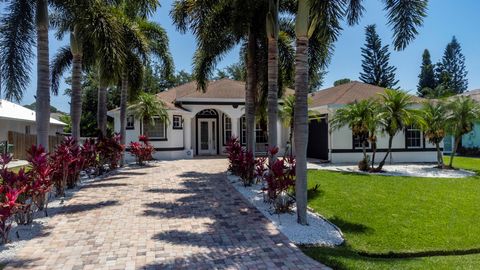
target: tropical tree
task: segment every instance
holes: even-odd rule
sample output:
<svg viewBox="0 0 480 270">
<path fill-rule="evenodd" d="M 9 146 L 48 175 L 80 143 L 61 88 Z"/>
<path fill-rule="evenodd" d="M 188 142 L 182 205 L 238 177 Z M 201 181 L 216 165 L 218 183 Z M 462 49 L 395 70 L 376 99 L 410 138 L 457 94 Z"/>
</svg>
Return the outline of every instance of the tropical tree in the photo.
<svg viewBox="0 0 480 270">
<path fill-rule="evenodd" d="M 298 222 L 304 225 L 308 224 L 306 211 L 307 207 L 306 149 L 308 138 L 308 128 L 307 124 L 308 112 L 307 100 L 308 90 L 308 68 L 312 66 L 307 57 L 309 42 L 316 41 L 324 54 L 328 54 L 332 42 L 336 40 L 341 30 L 340 21 L 345 18 L 349 25 L 357 24 L 364 11 L 363 3 L 357 0 L 339 1 L 307 0 L 298 0 L 296 16 L 296 58 L 295 89 L 296 97 L 295 120 L 295 146 L 297 159 L 296 174 L 296 197 Z M 399 50 L 404 49 L 408 44 L 418 33 L 417 28 L 421 26 L 426 15 L 427 0 L 404 1 L 386 0 L 385 5 L 388 20 L 394 32 L 394 49 Z M 309 38 L 317 36 L 316 39 L 309 40 Z"/>
<path fill-rule="evenodd" d="M 70 33 L 70 45 L 59 49 L 52 63 L 52 91 L 58 92 L 60 77 L 68 68 L 72 67 L 71 86 L 71 96 L 72 137 L 79 139 L 80 135 L 80 124 L 82 112 L 82 89 L 81 85 L 82 71 L 94 68 L 98 73 L 99 82 L 97 116 L 97 124 L 104 136 L 106 131 L 106 119 L 107 87 L 117 78 L 126 57 L 126 52 L 123 40 L 123 28 L 117 10 L 101 1 L 87 0 L 62 1 L 58 0 L 54 5 L 55 11 L 53 15 L 52 24 L 57 28 L 57 36 L 60 40 L 65 34 Z"/>
<path fill-rule="evenodd" d="M 121 20 L 123 27 L 124 39 L 127 57 L 121 75 L 120 128 L 120 132 L 121 144 L 125 144 L 126 134 L 127 102 L 129 98 L 129 92 L 136 92 L 140 91 L 143 81 L 143 71 L 145 67 L 154 57 L 162 62 L 163 77 L 168 77 L 172 75 L 173 67 L 173 61 L 169 51 L 168 38 L 164 29 L 158 24 L 147 20 L 146 16 L 154 11 L 158 7 L 147 2 L 145 7 L 138 5 L 136 11 L 129 5 L 129 1 L 121 1 L 118 5 L 123 9 L 124 15 Z M 125 163 L 122 157 L 121 164 Z"/>
<path fill-rule="evenodd" d="M 279 115 L 285 127 L 289 128 L 289 138 L 288 143 L 291 149 L 287 149 L 286 148 L 286 152 L 290 150 L 290 154 L 293 155 L 293 151 L 292 144 L 294 133 L 294 117 L 295 99 L 295 95 L 288 95 L 283 98 L 283 103 L 279 112 Z M 309 121 L 316 119 L 319 119 L 320 115 L 316 112 L 312 110 L 308 110 L 309 117 Z M 309 105 L 311 102 L 311 98 L 309 98 Z"/>
<path fill-rule="evenodd" d="M 360 74 L 360 80 L 366 83 L 388 88 L 393 88 L 399 83 L 395 78 L 396 67 L 389 64 L 390 57 L 389 46 L 387 45 L 383 46 L 380 38 L 376 31 L 376 25 L 369 25 L 365 27 L 366 37 L 366 42 L 364 46 L 361 50 L 363 59 L 362 62 L 362 68 L 363 70 Z"/>
<path fill-rule="evenodd" d="M 443 154 L 440 148 L 440 144 L 446 135 L 446 126 L 447 122 L 446 117 L 448 114 L 448 109 L 446 105 L 443 101 L 428 101 L 424 103 L 423 107 L 420 112 L 419 124 L 424 134 L 425 138 L 431 143 L 435 145 L 437 152 L 437 164 L 439 168 L 443 168 Z"/>
<path fill-rule="evenodd" d="M 447 88 L 447 86 L 443 84 L 439 84 L 434 88 L 424 88 L 422 92 L 424 98 L 433 99 L 438 99 L 445 98 L 451 96 L 455 94 L 452 89 Z"/>
<path fill-rule="evenodd" d="M 381 103 L 381 128 L 383 132 L 388 135 L 388 147 L 385 155 L 375 170 L 381 171 L 389 155 L 390 155 L 394 136 L 405 128 L 410 125 L 417 124 L 417 120 L 418 112 L 413 108 L 414 102 L 412 96 L 400 90 L 395 90 L 387 89 L 381 96 L 380 105 Z"/>
<path fill-rule="evenodd" d="M 169 121 L 169 117 L 168 113 L 165 103 L 159 99 L 158 99 L 156 95 L 147 93 L 141 93 L 137 98 L 134 104 L 130 105 L 128 108 L 128 110 L 133 112 L 134 116 L 138 119 L 140 119 L 144 122 L 150 121 L 154 126 L 155 122 L 154 119 L 159 119 L 168 123 Z"/>
<path fill-rule="evenodd" d="M 36 113 L 37 145 L 41 145 L 48 150 L 48 142 L 50 119 L 50 91 L 49 76 L 50 72 L 49 63 L 49 42 L 48 33 L 49 25 L 48 0 L 37 0 L 33 1 L 25 0 L 15 0 L 13 1 L 7 1 L 6 14 L 1 18 L 0 35 L 0 57 L 2 61 L 0 68 L 2 81 L 5 91 L 5 99 L 20 101 L 29 82 L 30 69 L 31 61 L 34 55 L 32 49 L 36 44 L 37 68 Z"/>
<path fill-rule="evenodd" d="M 421 97 L 427 96 L 426 95 L 426 89 L 435 89 L 437 86 L 437 82 L 435 76 L 435 65 L 433 64 L 432 63 L 430 54 L 428 50 L 429 49 L 425 49 L 422 55 L 422 60 L 421 71 L 418 77 L 419 78 L 419 82 L 417 88 L 417 94 Z"/>
<path fill-rule="evenodd" d="M 447 105 L 449 112 L 446 120 L 447 122 L 447 130 L 449 134 L 453 135 L 454 139 L 454 147 L 452 151 L 449 166 L 451 169 L 453 165 L 453 160 L 458 149 L 462 136 L 472 131 L 475 122 L 480 121 L 480 105 L 474 100 L 468 96 L 459 96 L 452 99 Z"/>
<path fill-rule="evenodd" d="M 452 89 L 454 93 L 459 94 L 464 92 L 468 87 L 468 80 L 466 77 L 468 73 L 466 69 L 465 62 L 465 57 L 462 52 L 460 43 L 457 40 L 455 36 L 454 36 L 451 41 L 446 47 L 441 61 L 437 65 L 436 74 L 438 83 L 444 85 L 447 89 Z"/>
<path fill-rule="evenodd" d="M 370 137 L 370 132 L 372 125 L 371 121 L 374 119 L 377 113 L 375 105 L 376 101 L 368 99 L 359 102 L 355 102 L 338 109 L 331 120 L 330 123 L 333 130 L 337 130 L 346 126 L 350 128 L 354 137 L 358 138 L 362 145 L 363 157 L 361 169 L 365 170 L 369 170 L 369 160 L 366 147 Z"/>
</svg>

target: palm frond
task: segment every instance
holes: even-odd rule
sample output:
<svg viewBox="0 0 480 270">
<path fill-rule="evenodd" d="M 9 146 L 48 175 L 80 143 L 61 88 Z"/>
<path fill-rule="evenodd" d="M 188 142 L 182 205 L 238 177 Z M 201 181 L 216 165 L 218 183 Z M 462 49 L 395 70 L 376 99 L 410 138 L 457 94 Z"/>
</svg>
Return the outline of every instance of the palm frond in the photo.
<svg viewBox="0 0 480 270">
<path fill-rule="evenodd" d="M 385 0 L 385 9 L 387 12 L 388 24 L 392 27 L 393 31 L 394 48 L 397 50 L 403 50 L 415 37 L 418 33 L 418 28 L 423 24 L 423 20 L 426 16 L 428 0 Z"/>
<path fill-rule="evenodd" d="M 23 97 L 23 93 L 30 81 L 29 79 L 31 70 L 31 62 L 33 55 L 32 47 L 35 45 L 35 21 L 34 23 L 35 2 L 27 0 L 19 0 L 15 1 L 11 1 L 7 8 L 7 14 L 0 20 L 0 59 L 2 59 L 1 70 L 2 84 L 5 90 L 4 97 L 8 100 L 20 101 Z"/>
<path fill-rule="evenodd" d="M 59 49 L 52 60 L 51 65 L 51 90 L 56 96 L 59 91 L 59 87 L 60 79 L 66 70 L 70 68 L 73 60 L 73 56 L 69 46 L 64 46 Z"/>
</svg>

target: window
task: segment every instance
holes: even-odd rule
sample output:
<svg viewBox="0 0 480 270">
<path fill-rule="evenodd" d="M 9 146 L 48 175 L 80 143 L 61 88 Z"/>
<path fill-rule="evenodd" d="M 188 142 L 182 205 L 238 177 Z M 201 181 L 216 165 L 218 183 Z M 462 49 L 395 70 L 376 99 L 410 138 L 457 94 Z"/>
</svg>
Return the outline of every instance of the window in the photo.
<svg viewBox="0 0 480 270">
<path fill-rule="evenodd" d="M 407 127 L 405 137 L 406 135 L 406 147 L 409 148 L 417 148 L 421 147 L 421 143 L 422 139 L 421 132 L 418 128 L 410 126 L 411 127 Z"/>
<path fill-rule="evenodd" d="M 133 130 L 134 128 L 134 115 L 128 115 L 127 118 L 126 125 L 126 129 Z"/>
<path fill-rule="evenodd" d="M 25 127 L 25 134 L 27 135 L 31 134 L 31 129 L 29 125 L 28 125 L 26 126 Z"/>
<path fill-rule="evenodd" d="M 269 134 L 261 128 L 260 123 L 257 122 L 255 128 L 255 139 L 256 143 L 261 143 L 263 144 L 268 142 L 268 138 L 267 134 Z M 242 116 L 241 121 L 241 142 L 242 144 L 246 144 L 246 121 L 245 116 Z"/>
<path fill-rule="evenodd" d="M 368 149 L 369 145 L 368 138 L 368 133 L 363 133 L 365 134 L 355 135 L 353 137 L 353 148 L 363 148 L 363 146 L 362 144 L 364 140 L 366 142 L 366 146 Z"/>
<path fill-rule="evenodd" d="M 144 124 L 144 134 L 148 136 L 149 138 L 154 139 L 158 139 L 165 140 L 167 139 L 166 132 L 166 125 L 165 121 L 164 121 L 159 118 L 154 118 L 154 122 L 150 121 L 145 121 Z"/>
<path fill-rule="evenodd" d="M 232 136 L 232 122 L 231 118 L 224 114 L 223 117 L 223 144 L 225 145 Z"/>
<path fill-rule="evenodd" d="M 173 129 L 182 129 L 183 127 L 183 123 L 182 116 L 178 115 L 174 115 L 173 118 L 173 123 L 172 121 Z"/>
</svg>

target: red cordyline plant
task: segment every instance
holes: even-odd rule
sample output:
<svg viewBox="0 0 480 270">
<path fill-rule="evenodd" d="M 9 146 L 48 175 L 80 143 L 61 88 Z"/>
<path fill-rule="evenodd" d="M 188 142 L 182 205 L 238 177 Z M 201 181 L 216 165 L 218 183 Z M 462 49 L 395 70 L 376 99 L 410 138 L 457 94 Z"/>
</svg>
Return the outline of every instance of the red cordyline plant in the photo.
<svg viewBox="0 0 480 270">
<path fill-rule="evenodd" d="M 24 181 L 18 178 L 20 174 L 23 179 L 24 173 L 23 169 L 17 174 L 8 170 L 7 167 L 12 158 L 10 154 L 5 154 L 0 157 L 0 176 L 2 181 L 0 187 L 0 236 L 4 244 L 8 242 L 8 238 L 9 234 L 12 224 L 12 216 L 17 213 L 17 212 L 22 205 L 18 201 L 20 195 L 24 192 L 25 188 Z"/>
<path fill-rule="evenodd" d="M 99 165 L 101 170 L 103 170 L 103 165 L 108 164 L 110 170 L 112 170 L 118 167 L 119 163 L 124 151 L 124 146 L 120 142 L 120 134 L 116 134 L 111 137 L 103 136 L 105 137 L 99 137 L 97 141 L 96 147 L 99 154 L 100 165 Z"/>
<path fill-rule="evenodd" d="M 227 157 L 229 162 L 229 166 L 228 169 L 232 174 L 239 175 L 239 174 L 241 170 L 241 162 L 243 159 L 243 155 L 244 151 L 242 147 L 238 138 L 234 137 L 233 137 L 229 139 L 227 143 L 225 152 L 227 153 Z"/>
<path fill-rule="evenodd" d="M 65 191 L 69 178 L 73 177 L 75 173 L 76 163 L 78 159 L 79 153 L 76 149 L 72 148 L 72 141 L 66 138 L 64 141 L 57 146 L 54 152 L 51 156 L 51 160 L 54 167 L 54 171 L 52 179 L 54 183 L 56 190 L 57 196 L 65 196 Z"/>
<path fill-rule="evenodd" d="M 83 164 L 82 169 L 86 171 L 86 172 L 90 177 L 90 171 L 97 168 L 99 162 L 95 139 L 91 138 L 86 140 L 85 140 L 81 147 L 81 155 L 83 159 Z"/>
<path fill-rule="evenodd" d="M 267 169 L 264 174 L 264 178 L 267 184 L 267 195 L 269 200 L 274 206 L 276 212 L 288 212 L 291 208 L 294 202 L 293 197 L 288 193 L 295 187 L 295 172 L 296 162 L 294 156 L 286 156 L 288 157 L 279 158 L 273 161 L 272 164 L 267 164 Z M 268 154 L 271 156 L 275 156 L 278 152 L 278 147 L 273 147 L 268 150 Z"/>
<path fill-rule="evenodd" d="M 145 162 L 153 159 L 154 147 L 149 143 L 149 139 L 146 135 L 142 135 L 138 137 L 140 142 L 131 142 L 129 146 L 130 150 L 130 152 L 136 159 L 138 165 L 143 166 Z"/>
<path fill-rule="evenodd" d="M 40 210 L 45 210 L 45 214 L 47 214 L 46 209 L 48 202 L 47 194 L 51 190 L 53 183 L 51 177 L 54 171 L 54 169 L 51 163 L 45 150 L 42 146 L 32 146 L 27 152 L 28 155 L 27 159 L 29 163 L 30 169 L 27 174 L 30 179 L 30 185 L 26 191 L 31 198 L 36 207 Z"/>
</svg>

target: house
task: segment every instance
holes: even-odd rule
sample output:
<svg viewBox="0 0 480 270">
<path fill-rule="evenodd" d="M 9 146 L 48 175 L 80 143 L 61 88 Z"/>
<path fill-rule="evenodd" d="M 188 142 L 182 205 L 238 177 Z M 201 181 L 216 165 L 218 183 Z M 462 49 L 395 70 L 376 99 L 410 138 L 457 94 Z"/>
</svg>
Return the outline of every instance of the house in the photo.
<svg viewBox="0 0 480 270">
<path fill-rule="evenodd" d="M 138 135 L 148 135 L 156 151 L 155 158 L 160 159 L 173 159 L 190 158 L 194 156 L 211 155 L 223 155 L 227 142 L 232 137 L 238 137 L 242 143 L 246 144 L 245 101 L 245 83 L 228 79 L 220 79 L 209 83 L 205 92 L 198 91 L 196 82 L 187 83 L 157 94 L 158 98 L 166 104 L 169 117 L 169 121 L 165 122 L 157 119 L 154 124 L 135 118 L 133 114 L 127 114 L 126 133 L 126 142 L 138 141 Z M 257 123 L 255 132 L 256 140 L 256 152 L 265 152 L 267 148 L 267 132 Z M 288 138 L 288 129 L 283 127 L 280 120 L 277 124 L 278 138 L 277 144 L 282 152 L 284 151 Z M 120 132 L 120 110 L 118 108 L 108 112 L 108 115 L 114 118 L 114 132 Z"/>
<path fill-rule="evenodd" d="M 24 159 L 26 156 L 25 149 L 35 142 L 36 126 L 36 120 L 35 111 L 32 110 L 6 100 L 0 99 L 0 143 L 2 146 L 0 150 L 4 152 L 4 145 L 6 141 L 9 145 L 13 145 L 14 149 L 10 149 L 12 152 L 15 158 Z M 55 138 L 55 142 L 57 139 L 57 134 L 62 133 L 63 129 L 66 124 L 50 117 L 50 122 L 49 135 Z M 51 149 L 54 145 L 50 145 Z"/>
<path fill-rule="evenodd" d="M 480 122 L 477 122 L 474 126 L 472 131 L 462 136 L 461 147 L 468 149 L 476 149 L 480 148 Z M 445 139 L 445 146 L 444 153 L 451 153 L 452 149 L 453 149 L 454 139 L 452 136 L 447 136 Z M 459 94 L 465 96 L 470 96 L 474 101 L 480 102 L 480 89 L 476 90 L 472 90 L 461 94 Z"/>
<path fill-rule="evenodd" d="M 322 117 L 318 120 L 314 119 L 309 122 L 309 138 L 307 154 L 308 158 L 314 158 L 322 160 L 328 160 L 335 163 L 357 162 L 362 159 L 362 146 L 360 141 L 352 135 L 352 131 L 346 126 L 337 130 L 331 130 L 329 123 L 329 119 L 334 115 L 336 110 L 348 104 L 365 99 L 377 97 L 387 89 L 355 81 L 316 92 L 311 94 L 312 101 L 309 109 L 318 112 Z M 399 133 L 394 137 L 392 151 L 386 162 L 435 162 L 437 157 L 435 146 L 426 140 L 421 130 L 413 126 Z M 383 134 L 379 133 L 377 147 L 377 160 L 383 158 L 388 146 L 388 136 Z M 420 108 L 422 99 L 414 96 Z"/>
</svg>

